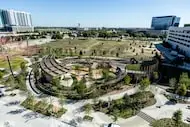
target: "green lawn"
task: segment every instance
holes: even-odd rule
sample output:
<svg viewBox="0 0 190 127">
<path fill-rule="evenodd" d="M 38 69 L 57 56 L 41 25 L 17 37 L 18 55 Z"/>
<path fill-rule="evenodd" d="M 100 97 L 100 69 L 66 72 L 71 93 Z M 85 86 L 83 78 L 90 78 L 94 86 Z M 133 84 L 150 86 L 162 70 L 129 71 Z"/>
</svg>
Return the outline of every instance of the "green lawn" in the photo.
<svg viewBox="0 0 190 127">
<path fill-rule="evenodd" d="M 128 64 L 127 67 L 128 70 L 139 71 L 140 71 L 140 64 Z"/>
<path fill-rule="evenodd" d="M 14 71 L 20 68 L 20 63 L 24 62 L 27 63 L 22 57 L 12 57 L 11 56 L 10 61 L 12 68 Z M 7 59 L 5 59 L 1 58 L 0 61 L 0 68 L 4 68 L 9 69 L 9 67 Z"/>
<path fill-rule="evenodd" d="M 120 42 L 119 42 L 116 40 L 111 40 L 87 39 L 72 39 L 74 40 L 66 39 L 61 39 L 63 40 L 58 40 L 54 42 L 45 44 L 42 45 L 42 47 L 61 48 L 64 50 L 72 49 L 72 50 L 77 52 L 76 56 L 77 55 L 78 55 L 80 51 L 86 52 L 82 55 L 91 55 L 94 50 L 96 51 L 96 56 L 110 56 L 115 57 L 117 52 L 119 55 L 119 57 L 129 58 L 134 57 L 139 60 L 142 56 L 143 59 L 148 59 L 148 57 L 151 57 L 155 54 L 152 54 L 152 50 L 154 49 L 150 50 L 144 49 L 144 53 L 142 55 L 141 51 L 142 45 L 150 45 L 151 42 L 143 41 L 139 41 L 137 40 L 133 42 L 133 40 L 124 40 Z M 140 46 L 141 48 L 138 47 Z"/>
</svg>

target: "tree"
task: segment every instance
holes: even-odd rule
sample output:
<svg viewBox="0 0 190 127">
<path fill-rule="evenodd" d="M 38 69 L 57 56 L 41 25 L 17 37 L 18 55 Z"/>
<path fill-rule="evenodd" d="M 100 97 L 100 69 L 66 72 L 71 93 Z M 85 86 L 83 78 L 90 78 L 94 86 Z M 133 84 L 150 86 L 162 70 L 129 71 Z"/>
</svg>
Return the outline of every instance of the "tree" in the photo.
<svg viewBox="0 0 190 127">
<path fill-rule="evenodd" d="M 27 98 L 27 105 L 30 106 L 34 107 L 34 96 L 29 92 L 28 91 Z"/>
<path fill-rule="evenodd" d="M 96 97 L 94 98 L 93 99 L 93 104 L 96 104 L 98 102 L 98 98 Z"/>
<path fill-rule="evenodd" d="M 93 109 L 91 104 L 87 103 L 89 104 L 84 105 L 84 109 L 85 113 L 89 115 L 92 109 Z"/>
<path fill-rule="evenodd" d="M 39 107 L 38 107 L 41 113 L 45 113 L 46 112 L 46 108 L 48 104 L 46 99 L 41 99 L 43 100 L 39 102 Z"/>
<path fill-rule="evenodd" d="M 80 83 L 76 85 L 75 88 L 77 90 L 77 94 L 78 92 L 82 97 L 85 93 L 86 86 L 82 80 L 79 82 Z"/>
<path fill-rule="evenodd" d="M 124 98 L 124 102 L 127 104 L 130 104 L 132 100 L 128 94 L 125 94 L 123 100 Z"/>
<path fill-rule="evenodd" d="M 11 77 L 13 76 L 8 76 L 8 78 L 5 82 L 5 84 L 9 86 L 9 87 L 13 87 L 14 88 L 16 84 L 15 83 L 15 78 Z"/>
<path fill-rule="evenodd" d="M 109 80 L 109 70 L 107 69 L 103 69 L 102 74 L 103 72 L 103 77 L 105 80 L 105 81 Z"/>
<path fill-rule="evenodd" d="M 3 72 L 0 71 L 0 81 L 3 77 Z"/>
<path fill-rule="evenodd" d="M 77 47 L 75 45 L 74 50 L 75 48 L 75 55 L 77 52 Z"/>
<path fill-rule="evenodd" d="M 38 82 L 38 78 L 40 75 L 37 63 L 35 63 L 34 65 L 33 63 L 33 68 L 34 76 L 36 83 Z"/>
<path fill-rule="evenodd" d="M 124 79 L 125 85 L 129 85 L 131 81 L 131 78 L 128 74 Z"/>
<path fill-rule="evenodd" d="M 50 38 L 53 39 L 63 39 L 63 37 L 58 31 L 56 34 L 52 34 L 54 35 Z"/>
<path fill-rule="evenodd" d="M 182 111 L 181 110 L 177 110 L 177 111 L 173 113 L 173 117 L 172 118 L 176 123 L 177 126 L 179 126 L 179 125 L 182 120 Z"/>
<path fill-rule="evenodd" d="M 117 51 L 116 56 L 117 57 L 119 57 L 119 53 Z"/>
<path fill-rule="evenodd" d="M 180 75 L 179 82 L 179 84 L 185 84 L 187 87 L 190 83 L 190 79 L 189 81 L 188 73 L 182 73 L 182 75 Z"/>
<path fill-rule="evenodd" d="M 25 62 L 21 62 L 23 63 L 20 63 L 20 68 L 22 72 L 26 72 L 26 66 Z"/>
<path fill-rule="evenodd" d="M 54 105 L 53 104 L 49 104 L 47 108 L 46 109 L 47 115 L 50 114 L 48 115 L 53 115 L 53 109 Z"/>
<path fill-rule="evenodd" d="M 106 51 L 104 50 L 102 53 L 103 56 L 106 55 Z"/>
<path fill-rule="evenodd" d="M 178 86 L 177 81 L 175 78 L 171 78 L 169 81 L 169 86 L 173 88 L 175 90 L 176 90 Z"/>
<path fill-rule="evenodd" d="M 153 77 L 155 80 L 159 78 L 159 76 L 158 72 L 153 72 Z"/>
<path fill-rule="evenodd" d="M 53 77 L 52 81 L 52 85 L 55 86 L 60 86 L 60 81 L 59 77 Z"/>
<path fill-rule="evenodd" d="M 77 73 L 79 76 L 80 70 L 80 66 L 79 65 L 75 65 L 74 68 L 74 69 Z"/>
<path fill-rule="evenodd" d="M 144 49 L 142 47 L 141 51 L 142 55 L 144 53 Z"/>
<path fill-rule="evenodd" d="M 17 87 L 21 90 L 26 91 L 27 90 L 26 86 L 25 75 L 21 74 L 19 75 L 15 78 L 17 83 Z"/>
<path fill-rule="evenodd" d="M 113 114 L 113 118 L 112 116 L 113 122 L 115 122 L 116 123 L 118 119 L 117 115 Z"/>
<path fill-rule="evenodd" d="M 80 50 L 79 55 L 82 56 L 83 54 L 82 50 Z"/>
<path fill-rule="evenodd" d="M 60 96 L 59 102 L 61 106 L 63 106 L 65 102 L 65 100 L 64 96 Z"/>
<path fill-rule="evenodd" d="M 150 82 L 148 78 L 145 78 L 141 80 L 139 89 L 141 90 L 145 90 L 150 84 Z"/>
<path fill-rule="evenodd" d="M 187 89 L 185 84 L 181 84 L 178 89 L 177 92 L 180 96 L 185 96 L 187 92 Z"/>
<path fill-rule="evenodd" d="M 73 52 L 71 48 L 69 50 L 69 55 L 72 56 L 73 56 Z"/>
</svg>

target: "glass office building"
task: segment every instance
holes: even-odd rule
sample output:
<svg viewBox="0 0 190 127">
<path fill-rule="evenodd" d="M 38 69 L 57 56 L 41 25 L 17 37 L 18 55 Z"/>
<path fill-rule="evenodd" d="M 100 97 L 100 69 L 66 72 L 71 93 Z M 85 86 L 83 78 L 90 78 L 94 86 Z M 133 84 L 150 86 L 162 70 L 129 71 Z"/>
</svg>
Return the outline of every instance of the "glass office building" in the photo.
<svg viewBox="0 0 190 127">
<path fill-rule="evenodd" d="M 152 20 L 151 28 L 157 30 L 168 30 L 170 26 L 178 27 L 180 22 L 180 17 L 172 16 L 162 16 L 160 17 L 153 17 Z"/>
</svg>

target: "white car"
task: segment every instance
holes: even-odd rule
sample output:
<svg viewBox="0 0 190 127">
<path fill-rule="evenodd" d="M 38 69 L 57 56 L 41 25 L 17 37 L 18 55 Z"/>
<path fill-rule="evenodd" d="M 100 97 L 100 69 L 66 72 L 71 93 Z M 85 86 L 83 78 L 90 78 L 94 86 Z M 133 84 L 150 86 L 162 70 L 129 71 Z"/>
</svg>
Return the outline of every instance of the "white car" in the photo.
<svg viewBox="0 0 190 127">
<path fill-rule="evenodd" d="M 121 127 L 119 125 L 112 123 L 105 125 L 102 126 L 105 127 Z"/>
<path fill-rule="evenodd" d="M 4 96 L 3 92 L 0 90 L 0 97 Z"/>
</svg>

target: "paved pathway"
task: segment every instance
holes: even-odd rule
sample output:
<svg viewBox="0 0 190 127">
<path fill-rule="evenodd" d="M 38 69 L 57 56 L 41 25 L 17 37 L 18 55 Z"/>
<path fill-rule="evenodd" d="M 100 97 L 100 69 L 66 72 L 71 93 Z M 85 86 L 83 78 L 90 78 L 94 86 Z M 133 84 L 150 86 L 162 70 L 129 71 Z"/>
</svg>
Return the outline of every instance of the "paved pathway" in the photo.
<svg viewBox="0 0 190 127">
<path fill-rule="evenodd" d="M 174 112 L 180 109 L 181 111 L 182 109 L 183 115 L 183 121 L 186 122 L 187 122 L 186 119 L 188 117 L 190 117 L 190 110 L 187 109 L 188 104 L 173 104 L 163 95 L 162 94 L 164 90 L 155 86 L 152 86 L 151 89 L 155 94 L 156 92 L 155 97 L 157 101 L 155 105 L 142 109 L 142 113 L 143 112 L 155 119 L 168 118 L 172 118 Z M 157 107 L 160 106 L 160 108 Z"/>
</svg>

